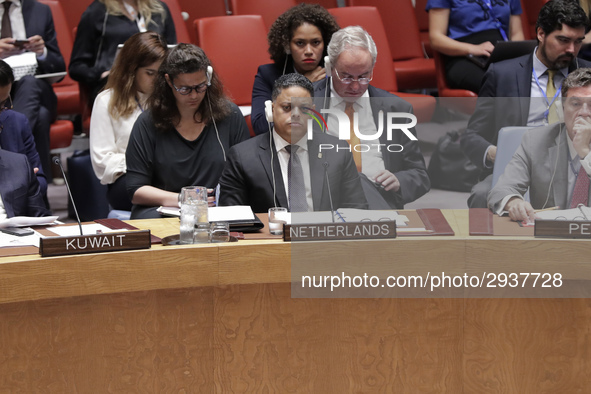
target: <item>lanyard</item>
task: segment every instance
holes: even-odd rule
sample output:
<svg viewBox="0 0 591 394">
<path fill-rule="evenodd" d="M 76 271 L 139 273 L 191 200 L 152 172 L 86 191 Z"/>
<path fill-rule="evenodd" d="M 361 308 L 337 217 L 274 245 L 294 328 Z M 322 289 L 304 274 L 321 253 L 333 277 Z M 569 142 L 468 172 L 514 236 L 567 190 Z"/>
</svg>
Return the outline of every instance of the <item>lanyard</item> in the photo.
<svg viewBox="0 0 591 394">
<path fill-rule="evenodd" d="M 548 99 L 546 93 L 543 88 L 542 88 L 540 83 L 536 72 L 534 67 L 532 67 L 532 70 L 535 81 L 538 87 L 542 93 L 543 98 L 544 97 L 547 107 L 547 108 L 543 115 L 546 120 L 548 120 L 548 116 L 549 114 L 550 108 L 554 103 L 558 96 L 560 95 L 562 86 L 559 87 L 551 102 L 548 102 Z M 548 84 L 551 82 L 548 78 Z"/>
<path fill-rule="evenodd" d="M 491 0 L 486 0 L 485 4 L 486 4 L 490 12 L 491 17 L 495 20 L 495 24 L 501 35 L 504 41 L 509 41 L 506 33 L 503 28 L 501 23 L 498 18 L 496 18 L 492 7 Z"/>
</svg>

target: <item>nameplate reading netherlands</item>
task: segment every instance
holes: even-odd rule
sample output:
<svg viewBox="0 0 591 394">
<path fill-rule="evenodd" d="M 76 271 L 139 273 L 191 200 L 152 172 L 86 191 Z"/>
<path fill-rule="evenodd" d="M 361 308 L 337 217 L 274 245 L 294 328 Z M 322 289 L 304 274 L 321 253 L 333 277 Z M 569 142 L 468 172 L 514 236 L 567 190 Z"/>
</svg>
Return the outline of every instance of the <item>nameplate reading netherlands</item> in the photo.
<svg viewBox="0 0 591 394">
<path fill-rule="evenodd" d="M 140 249 L 147 249 L 151 247 L 150 230 L 142 230 L 140 231 L 127 231 L 86 235 L 71 236 L 51 237 L 41 238 L 40 243 L 40 253 L 42 257 L 65 255 L 106 252 Z"/>
<path fill-rule="evenodd" d="M 546 237 L 569 238 L 591 239 L 591 221 L 576 221 L 554 220 L 535 220 L 534 237 Z"/>
<path fill-rule="evenodd" d="M 284 241 L 327 241 L 344 240 L 367 239 L 391 239 L 396 238 L 396 221 L 391 221 L 369 222 L 327 223 L 303 224 L 293 224 L 284 226 Z"/>
</svg>

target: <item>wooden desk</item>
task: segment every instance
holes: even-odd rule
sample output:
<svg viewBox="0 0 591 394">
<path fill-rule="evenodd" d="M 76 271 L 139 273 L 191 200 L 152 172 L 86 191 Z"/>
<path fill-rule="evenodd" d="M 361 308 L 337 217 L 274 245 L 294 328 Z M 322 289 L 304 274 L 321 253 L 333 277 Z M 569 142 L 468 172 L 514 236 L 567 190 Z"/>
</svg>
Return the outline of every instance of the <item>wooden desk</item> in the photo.
<svg viewBox="0 0 591 394">
<path fill-rule="evenodd" d="M 404 392 L 494 393 L 587 392 L 591 383 L 591 335 L 591 299 L 391 299 L 291 299 L 291 244 L 271 241 L 244 241 L 234 244 L 164 247 L 158 244 L 149 250 L 40 259 L 37 255 L 0 258 L 0 392 L 106 393 L 110 392 L 203 393 L 249 392 L 305 393 Z M 364 261 L 388 257 L 397 274 L 413 272 L 430 261 L 488 270 L 496 265 L 508 270 L 519 261 L 539 270 L 555 267 L 551 261 L 573 261 L 577 269 L 569 270 L 570 263 L 564 263 L 567 276 L 580 271 L 590 254 L 591 243 L 582 241 L 467 237 L 467 211 L 444 212 L 457 235 L 453 237 L 413 237 L 386 242 L 363 252 Z M 354 242 L 310 255 L 320 263 L 329 259 L 345 260 L 359 253 Z M 161 237 L 178 232 L 178 219 L 133 222 Z"/>
</svg>

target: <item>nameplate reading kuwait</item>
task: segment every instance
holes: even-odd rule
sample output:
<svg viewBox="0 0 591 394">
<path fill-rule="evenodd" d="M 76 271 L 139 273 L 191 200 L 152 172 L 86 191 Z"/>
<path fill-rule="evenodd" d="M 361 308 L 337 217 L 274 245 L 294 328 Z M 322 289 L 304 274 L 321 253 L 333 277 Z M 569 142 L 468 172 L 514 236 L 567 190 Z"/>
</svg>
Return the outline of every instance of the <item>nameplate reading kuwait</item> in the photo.
<svg viewBox="0 0 591 394">
<path fill-rule="evenodd" d="M 534 237 L 546 237 L 569 238 L 591 239 L 591 221 L 575 221 L 553 220 L 535 220 Z"/>
<path fill-rule="evenodd" d="M 396 238 L 396 221 L 381 221 L 379 222 L 354 222 L 342 223 L 298 224 L 284 225 L 284 241 L 327 241 L 344 240 L 367 239 L 391 239 Z"/>
<path fill-rule="evenodd" d="M 42 257 L 78 254 L 106 252 L 140 249 L 147 249 L 151 247 L 151 241 L 150 230 L 142 230 L 138 231 L 128 231 L 86 235 L 71 236 L 51 237 L 41 238 L 40 243 L 40 253 Z"/>
</svg>

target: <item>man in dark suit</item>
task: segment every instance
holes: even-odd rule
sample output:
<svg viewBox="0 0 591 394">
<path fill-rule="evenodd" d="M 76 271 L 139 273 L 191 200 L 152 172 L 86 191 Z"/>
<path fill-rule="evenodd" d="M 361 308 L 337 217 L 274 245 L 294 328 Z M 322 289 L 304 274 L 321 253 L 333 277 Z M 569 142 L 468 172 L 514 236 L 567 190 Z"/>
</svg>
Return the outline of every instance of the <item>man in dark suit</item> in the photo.
<svg viewBox="0 0 591 394">
<path fill-rule="evenodd" d="M 475 111 L 461 140 L 461 146 L 464 153 L 482 172 L 480 176 L 481 182 L 474 186 L 467 205 L 472 208 L 483 208 L 487 206 L 486 200 L 492 184 L 492 171 L 496 155 L 498 131 L 505 126 L 536 126 L 553 123 L 553 112 L 559 117 L 562 111 L 560 105 L 560 87 L 565 77 L 571 72 L 579 67 L 590 67 L 591 63 L 576 58 L 586 33 L 589 29 L 589 20 L 578 3 L 566 0 L 551 0 L 542 7 L 536 25 L 538 44 L 534 53 L 513 59 L 491 64 L 484 77 Z M 556 99 L 546 97 L 550 72 L 552 72 Z"/>
<path fill-rule="evenodd" d="M 0 14 L 2 18 L 2 36 L 0 40 L 0 60 L 27 51 L 36 53 L 38 65 L 37 74 L 43 74 L 62 72 L 66 70 L 65 63 L 58 46 L 52 15 L 49 7 L 34 0 L 21 0 L 19 5 L 13 2 L 9 6 L 0 7 Z M 55 119 L 57 115 L 57 98 L 48 80 L 44 79 L 38 79 L 33 76 L 25 76 L 13 84 L 11 96 L 15 110 L 24 114 L 29 120 L 45 174 L 50 175 L 49 136 L 50 125 Z M 24 46 L 15 45 L 15 40 L 29 40 Z M 8 21 L 4 19 L 5 10 L 8 10 Z M 10 30 L 5 27 L 9 20 Z"/>
<path fill-rule="evenodd" d="M 46 207 L 41 194 L 39 183 L 25 155 L 7 151 L 0 149 L 0 195 L 1 199 L 0 216 L 10 217 L 19 216 L 29 216 L 34 217 L 51 215 L 49 211 Z"/>
<path fill-rule="evenodd" d="M 44 199 L 47 203 L 46 195 L 47 191 L 47 180 L 43 171 L 32 133 L 30 127 L 26 118 L 23 114 L 10 110 L 10 92 L 14 78 L 12 70 L 4 61 L 0 60 L 0 148 L 13 152 L 25 154 L 34 170 L 39 182 Z"/>
<path fill-rule="evenodd" d="M 287 74 L 276 80 L 273 91 L 272 114 L 273 132 L 257 136 L 232 147 L 220 180 L 219 205 L 250 205 L 254 212 L 267 212 L 269 208 L 277 206 L 288 207 L 293 211 L 331 211 L 331 200 L 334 208 L 367 208 L 366 202 L 352 156 L 347 150 L 325 149 L 337 145 L 344 149 L 346 143 L 328 135 L 316 134 L 309 141 L 306 135 L 306 131 L 309 108 L 313 107 L 312 100 L 313 87 L 310 81 L 300 74 Z"/>
<path fill-rule="evenodd" d="M 377 55 L 376 46 L 371 36 L 359 26 L 350 26 L 340 30 L 334 34 L 328 47 L 330 65 L 327 69 L 328 80 L 316 82 L 314 95 L 317 108 L 343 111 L 351 118 L 354 111 L 358 116 L 358 130 L 363 134 L 376 134 L 379 113 L 405 113 L 412 114 L 412 106 L 404 100 L 387 92 L 370 85 Z M 351 140 L 351 148 L 361 177 L 362 183 L 370 209 L 401 209 L 405 204 L 415 200 L 429 191 L 430 183 L 425 166 L 424 160 L 416 139 L 412 139 L 400 130 L 395 130 L 390 141 L 385 127 L 378 140 Z M 337 135 L 339 123 L 336 116 L 327 115 L 328 134 Z M 407 118 L 394 123 L 407 123 Z M 416 136 L 414 128 L 409 128 L 411 133 Z"/>
</svg>

